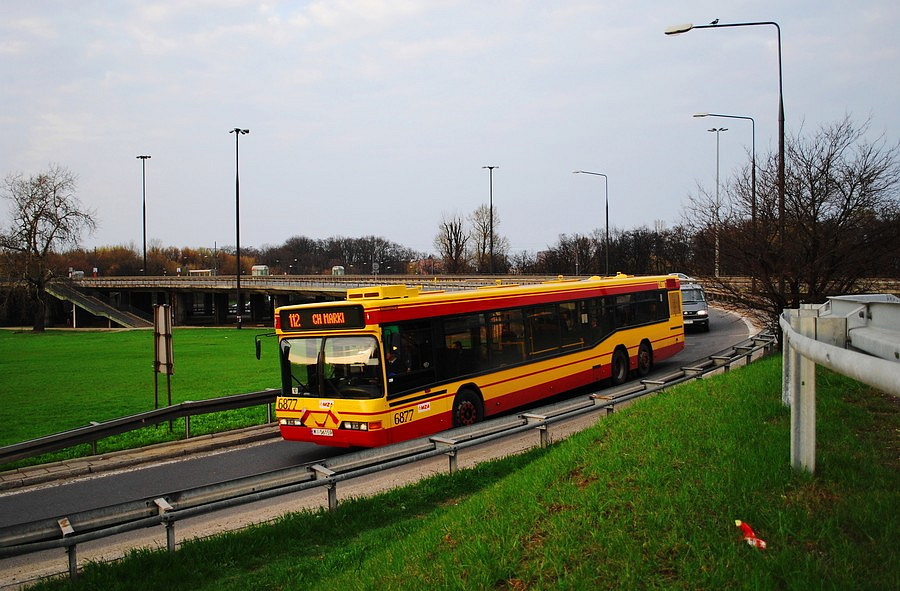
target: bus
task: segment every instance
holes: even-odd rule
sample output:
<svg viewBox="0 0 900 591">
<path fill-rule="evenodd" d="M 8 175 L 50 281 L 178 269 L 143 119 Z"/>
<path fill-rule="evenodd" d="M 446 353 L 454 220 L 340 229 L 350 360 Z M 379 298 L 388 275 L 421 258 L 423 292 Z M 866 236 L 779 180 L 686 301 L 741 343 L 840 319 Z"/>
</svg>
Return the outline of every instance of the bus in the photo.
<svg viewBox="0 0 900 591">
<path fill-rule="evenodd" d="M 490 416 L 605 379 L 617 386 L 633 375 L 646 376 L 654 362 L 674 355 L 685 347 L 679 278 L 670 276 L 629 276 L 620 273 L 613 277 L 557 280 L 531 285 L 501 284 L 464 291 L 429 290 L 400 284 L 348 289 L 345 300 L 278 307 L 274 319 L 278 339 L 282 389 L 276 400 L 276 417 L 283 439 L 342 447 L 375 447 L 433 434 L 457 426 L 470 425 Z"/>
</svg>

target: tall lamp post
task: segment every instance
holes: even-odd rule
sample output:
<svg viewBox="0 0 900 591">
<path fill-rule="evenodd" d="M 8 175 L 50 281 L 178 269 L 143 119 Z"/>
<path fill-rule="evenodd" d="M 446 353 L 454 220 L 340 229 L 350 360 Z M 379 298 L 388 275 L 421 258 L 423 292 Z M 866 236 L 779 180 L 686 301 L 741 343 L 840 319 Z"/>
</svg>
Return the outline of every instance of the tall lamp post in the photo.
<svg viewBox="0 0 900 591">
<path fill-rule="evenodd" d="M 751 172 L 751 194 L 752 198 L 751 205 L 751 212 L 752 230 L 755 231 L 756 225 L 757 206 L 756 191 L 756 171 L 755 148 L 755 121 L 753 117 L 721 114 L 709 113 L 697 113 L 692 116 L 696 118 L 711 117 L 748 120 L 751 122 L 752 130 Z"/>
<path fill-rule="evenodd" d="M 706 130 L 716 134 L 716 188 L 715 211 L 714 225 L 715 241 L 715 249 L 714 276 L 719 278 L 720 247 L 719 226 L 719 218 L 720 200 L 719 193 L 720 187 L 719 166 L 720 160 L 719 156 L 720 138 L 720 133 L 729 130 L 726 128 L 719 127 Z"/>
<path fill-rule="evenodd" d="M 492 276 L 494 272 L 494 247 L 493 240 L 494 236 L 493 225 L 492 184 L 492 174 L 494 169 L 499 168 L 499 165 L 482 166 L 482 168 L 489 170 L 490 189 L 489 214 L 489 247 L 490 251 L 489 272 Z"/>
<path fill-rule="evenodd" d="M 149 155 L 140 155 L 135 158 L 142 160 L 142 225 L 143 247 L 143 274 L 147 276 L 147 261 L 146 238 L 146 183 L 145 166 L 146 160 L 152 157 Z"/>
<path fill-rule="evenodd" d="M 778 59 L 778 78 L 779 92 L 778 123 L 779 127 L 778 136 L 779 146 L 777 180 L 779 227 L 779 240 L 783 255 L 785 240 L 785 132 L 784 127 L 785 123 L 783 93 L 782 58 L 781 29 L 779 25 L 773 21 L 730 23 L 720 23 L 716 20 L 709 24 L 703 25 L 684 24 L 671 27 L 665 30 L 665 35 L 676 35 L 688 32 L 693 29 L 722 28 L 728 28 L 750 26 L 775 26 L 777 33 Z M 779 268 L 779 295 L 785 305 L 785 285 L 784 268 Z"/>
<path fill-rule="evenodd" d="M 752 137 L 751 160 L 751 231 L 755 236 L 756 232 L 757 208 L 756 177 L 755 142 L 755 122 L 754 117 L 711 113 L 697 113 L 692 116 L 696 118 L 710 117 L 749 120 L 751 123 Z M 755 294 L 756 288 L 756 277 L 754 273 L 751 279 L 751 292 Z"/>
<path fill-rule="evenodd" d="M 240 242 L 240 227 L 239 174 L 239 137 L 249 133 L 249 129 L 234 128 L 228 132 L 235 134 L 235 144 L 236 182 L 235 192 L 236 214 L 236 288 L 237 294 L 236 329 L 242 329 L 242 312 L 241 289 L 240 283 L 241 275 Z"/>
<path fill-rule="evenodd" d="M 605 244 L 606 264 L 605 275 L 610 276 L 609 255 L 610 246 L 609 239 L 609 210 L 608 187 L 608 175 L 601 173 L 581 170 L 577 170 L 572 172 L 575 174 L 588 174 L 603 177 L 605 182 Z"/>
</svg>

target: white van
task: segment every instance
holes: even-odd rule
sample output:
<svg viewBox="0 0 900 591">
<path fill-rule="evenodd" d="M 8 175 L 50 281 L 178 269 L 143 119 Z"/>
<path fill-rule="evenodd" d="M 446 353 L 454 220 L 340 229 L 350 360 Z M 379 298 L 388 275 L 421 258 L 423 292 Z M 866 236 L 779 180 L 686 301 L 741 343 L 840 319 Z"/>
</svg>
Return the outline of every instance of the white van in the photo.
<svg viewBox="0 0 900 591">
<path fill-rule="evenodd" d="M 682 283 L 681 286 L 683 317 L 685 328 L 692 326 L 696 326 L 704 331 L 709 331 L 709 316 L 708 305 L 704 290 L 700 284 L 696 283 Z"/>
</svg>

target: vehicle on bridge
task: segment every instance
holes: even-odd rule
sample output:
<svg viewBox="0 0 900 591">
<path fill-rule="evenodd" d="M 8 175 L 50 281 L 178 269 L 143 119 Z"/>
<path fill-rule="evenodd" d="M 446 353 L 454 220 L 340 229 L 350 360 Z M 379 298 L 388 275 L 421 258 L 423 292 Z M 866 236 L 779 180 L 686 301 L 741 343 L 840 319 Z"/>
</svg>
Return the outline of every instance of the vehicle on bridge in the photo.
<svg viewBox="0 0 900 591">
<path fill-rule="evenodd" d="M 428 291 L 397 284 L 348 290 L 345 301 L 286 306 L 276 309 L 275 326 L 279 342 L 282 394 L 276 401 L 276 416 L 284 439 L 336 446 L 378 446 L 432 434 L 449 428 L 476 423 L 483 418 L 601 380 L 621 384 L 632 374 L 646 375 L 654 363 L 684 349 L 684 330 L 679 279 L 669 276 L 636 277 L 619 274 L 615 277 L 552 281 L 533 285 L 500 285 L 465 291 Z"/>
</svg>

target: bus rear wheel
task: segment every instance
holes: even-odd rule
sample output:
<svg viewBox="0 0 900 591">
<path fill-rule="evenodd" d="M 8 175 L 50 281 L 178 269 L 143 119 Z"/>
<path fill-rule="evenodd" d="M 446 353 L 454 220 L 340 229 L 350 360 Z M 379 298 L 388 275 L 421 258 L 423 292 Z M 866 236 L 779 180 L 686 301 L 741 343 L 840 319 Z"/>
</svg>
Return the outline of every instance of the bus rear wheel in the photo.
<svg viewBox="0 0 900 591">
<path fill-rule="evenodd" d="M 652 368 L 653 362 L 653 357 L 651 345 L 645 341 L 640 344 L 638 355 L 638 364 L 637 371 L 639 376 L 643 377 L 649 374 Z"/>
<path fill-rule="evenodd" d="M 611 362 L 611 380 L 613 385 L 616 386 L 623 384 L 627 381 L 629 369 L 629 361 L 627 353 L 622 348 L 617 348 L 613 354 Z"/>
<path fill-rule="evenodd" d="M 457 427 L 475 424 L 483 418 L 483 407 L 480 397 L 474 392 L 470 390 L 461 390 L 455 397 L 452 410 L 453 423 L 453 427 Z"/>
</svg>

